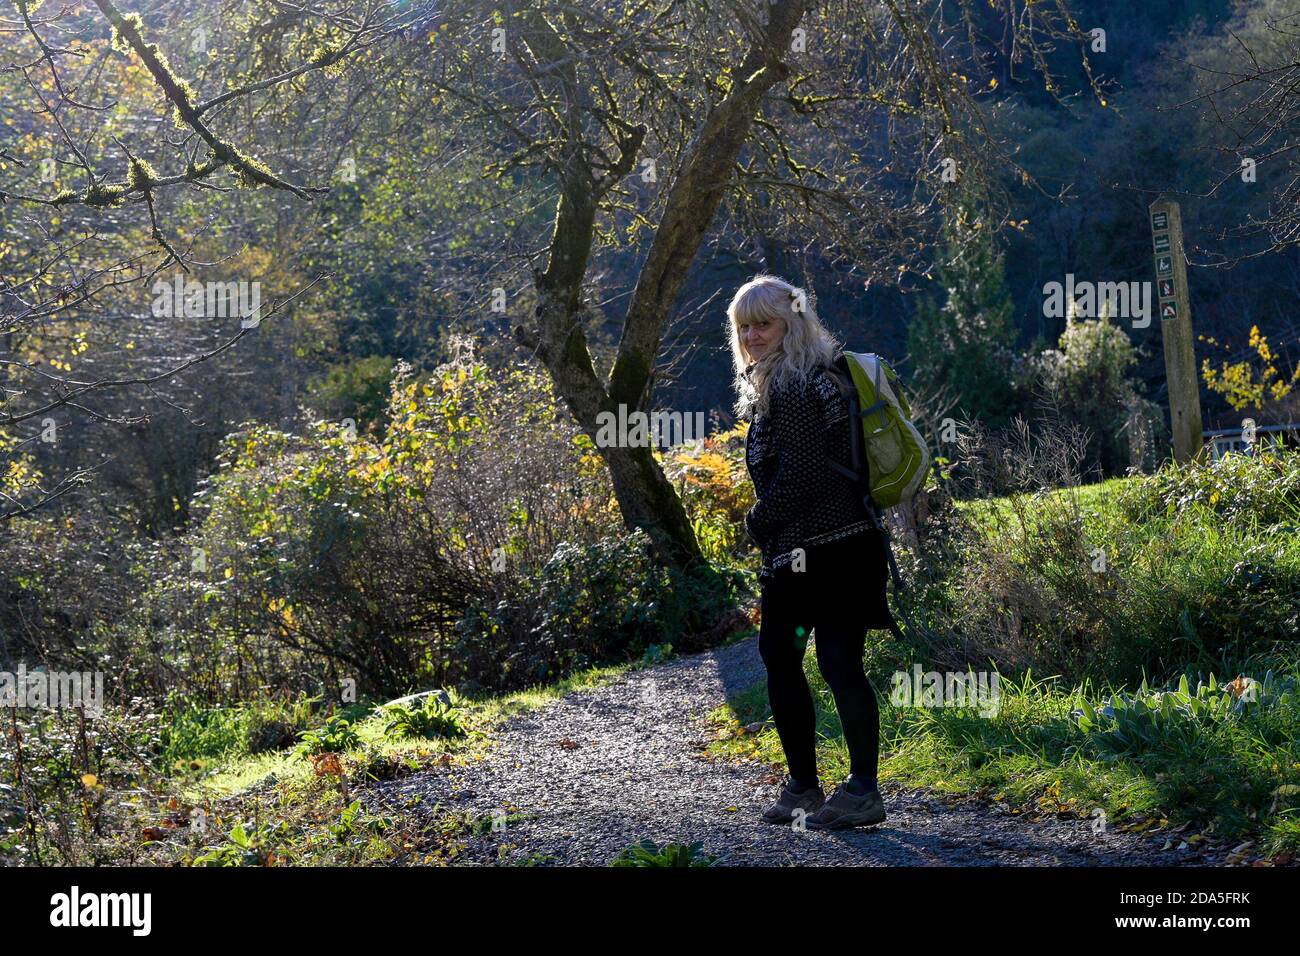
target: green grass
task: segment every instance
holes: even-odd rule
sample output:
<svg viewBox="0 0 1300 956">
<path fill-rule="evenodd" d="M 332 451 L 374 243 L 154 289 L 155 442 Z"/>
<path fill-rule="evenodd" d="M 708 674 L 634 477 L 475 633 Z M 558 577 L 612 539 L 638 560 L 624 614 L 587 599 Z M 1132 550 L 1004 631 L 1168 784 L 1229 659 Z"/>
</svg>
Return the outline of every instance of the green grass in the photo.
<svg viewBox="0 0 1300 956">
<path fill-rule="evenodd" d="M 976 794 L 1024 813 L 1104 814 L 1108 825 L 1142 829 L 1187 827 L 1172 842 L 1246 842 L 1271 853 L 1300 853 L 1300 707 L 1295 694 L 1274 705 L 1224 716 L 1137 713 L 1154 724 L 1082 726 L 1072 711 L 1103 706 L 1113 693 L 1134 692 L 1146 676 L 1158 688 L 1176 688 L 1179 674 L 1230 679 L 1240 674 L 1259 679 L 1269 670 L 1300 682 L 1300 506 L 1300 458 L 1233 460 L 1044 493 L 956 503 L 966 549 L 924 596 L 926 610 L 961 635 L 963 626 L 995 626 L 972 645 L 975 670 L 989 670 L 979 654 L 1022 662 L 1002 671 L 1000 707 L 992 717 L 959 708 L 895 706 L 890 700 L 891 674 L 919 662 L 925 670 L 948 670 L 925 663 L 929 651 L 872 636 L 865 658 L 882 707 L 881 779 L 956 794 Z M 784 755 L 774 728 L 751 734 L 741 729 L 770 715 L 764 684 L 737 695 L 711 715 L 724 732 L 712 749 L 784 767 Z M 848 776 L 848 757 L 834 705 L 810 650 L 804 668 L 817 705 L 820 771 L 829 782 Z M 1013 603 L 1020 615 L 1020 634 L 1002 645 L 996 627 Z M 1106 568 L 1099 572 L 1090 566 L 1093 547 L 1105 550 Z M 1052 659 L 1070 663 L 1072 674 L 1050 669 Z"/>
<path fill-rule="evenodd" d="M 1112 510 L 1121 490 L 1132 486 L 1134 482 L 1140 481 L 1140 477 L 1118 477 L 1091 484 L 1053 490 L 1034 496 L 1043 500 L 1059 503 L 1073 500 L 1077 502 L 1081 511 L 1097 516 L 1103 515 Z M 989 526 L 995 525 L 995 517 L 1011 518 L 1013 513 L 1012 502 L 1015 496 L 1008 495 L 994 498 L 963 500 L 957 502 L 958 509 Z"/>
<path fill-rule="evenodd" d="M 1224 674 L 1242 660 L 1260 654 L 1293 655 L 1300 628 L 1300 483 L 1300 455 L 1283 460 L 1230 461 L 1036 494 L 1020 494 L 956 504 L 955 551 L 940 562 L 924 563 L 912 609 L 934 628 L 960 635 L 967 652 L 981 660 L 993 658 L 1009 671 L 1031 665 L 1041 672 L 1059 672 L 1075 682 L 1088 677 L 1120 683 L 1138 680 L 1144 672 L 1161 681 L 1190 665 Z"/>
<path fill-rule="evenodd" d="M 577 690 L 600 686 L 641 665 L 637 662 L 590 668 L 559 681 L 510 694 L 457 699 L 464 736 L 397 739 L 383 731 L 389 716 L 375 713 L 372 706 L 355 705 L 342 713 L 352 717 L 359 742 L 338 757 L 343 774 L 319 773 L 311 761 L 298 756 L 291 747 L 264 753 L 248 753 L 242 728 L 250 718 L 237 707 L 206 715 L 192 709 L 184 713 L 181 733 L 173 734 L 174 750 L 168 753 L 181 765 L 172 781 L 186 814 L 201 808 L 211 822 L 206 832 L 196 834 L 183 828 L 166 831 L 165 838 L 150 848 L 152 861 L 193 865 L 349 865 L 398 864 L 446 865 L 462 851 L 466 837 L 491 825 L 491 820 L 447 810 L 416 813 L 414 806 L 381 813 L 357 805 L 354 790 L 371 781 L 418 771 L 434 765 L 483 759 L 491 749 L 493 732 L 511 716 L 539 708 Z M 202 765 L 206 760 L 214 765 L 199 777 L 187 761 Z M 313 727 L 324 725 L 325 715 L 317 714 L 310 722 Z M 214 752 L 216 741 L 226 741 L 226 753 Z M 249 703 L 242 711 L 256 712 L 261 705 Z M 506 823 L 523 818 L 515 813 Z"/>
<path fill-rule="evenodd" d="M 1300 707 L 1295 700 L 1268 713 L 1258 712 L 1201 726 L 1184 745 L 1176 746 L 1159 737 L 1153 745 L 1118 748 L 1082 730 L 1070 714 L 1086 699 L 1099 708 L 1110 695 L 1088 687 L 1065 688 L 1056 679 L 1001 681 L 998 713 L 990 718 L 970 709 L 899 707 L 889 702 L 888 681 L 875 677 L 882 723 L 881 780 L 957 794 L 975 794 L 1026 812 L 1094 817 L 1099 807 L 1111 825 L 1143 828 L 1191 826 L 1178 840 L 1254 841 L 1270 853 L 1300 851 Z M 764 683 L 741 693 L 710 715 L 713 722 L 729 732 L 710 746 L 713 752 L 784 766 L 784 757 L 775 728 L 750 734 L 740 728 L 770 716 Z M 838 781 L 848 775 L 848 757 L 831 697 L 808 653 L 804 666 L 818 707 L 819 771 L 827 781 Z M 1288 675 L 1300 681 L 1300 669 L 1292 665 Z"/>
<path fill-rule="evenodd" d="M 539 708 L 574 691 L 608 683 L 637 665 L 626 663 L 587 669 L 555 683 L 500 696 L 487 695 L 461 701 L 466 713 L 465 724 L 469 734 L 466 738 L 396 740 L 384 735 L 385 717 L 372 714 L 355 724 L 362 745 L 342 755 L 357 758 L 424 758 L 445 753 L 466 761 L 485 754 L 490 747 L 492 731 L 511 716 Z M 233 746 L 226 759 L 200 779 L 186 782 L 181 793 L 188 800 L 230 797 L 264 782 L 273 775 L 277 781 L 305 781 L 314 774 L 311 763 L 296 756 L 291 748 L 263 754 L 248 754 Z"/>
</svg>

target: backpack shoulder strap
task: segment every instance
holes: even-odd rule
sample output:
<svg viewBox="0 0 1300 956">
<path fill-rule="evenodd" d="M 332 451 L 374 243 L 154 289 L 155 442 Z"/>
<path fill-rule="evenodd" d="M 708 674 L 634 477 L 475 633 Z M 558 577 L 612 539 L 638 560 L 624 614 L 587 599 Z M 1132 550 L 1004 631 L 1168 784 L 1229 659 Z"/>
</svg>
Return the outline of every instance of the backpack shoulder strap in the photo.
<svg viewBox="0 0 1300 956">
<path fill-rule="evenodd" d="M 832 459 L 828 461 L 830 467 L 858 487 L 864 487 L 864 476 L 865 458 L 862 447 L 863 440 L 859 396 L 858 391 L 848 367 L 848 361 L 841 350 L 826 368 L 828 375 L 837 386 L 848 404 L 849 415 L 848 422 L 850 443 L 851 461 L 848 466 Z"/>
</svg>

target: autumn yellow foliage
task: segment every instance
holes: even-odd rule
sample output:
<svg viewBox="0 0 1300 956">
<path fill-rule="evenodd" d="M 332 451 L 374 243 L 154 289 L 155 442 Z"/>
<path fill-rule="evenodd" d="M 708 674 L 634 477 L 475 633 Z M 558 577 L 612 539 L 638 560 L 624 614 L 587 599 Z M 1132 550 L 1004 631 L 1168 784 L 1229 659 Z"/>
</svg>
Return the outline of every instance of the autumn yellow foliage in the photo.
<svg viewBox="0 0 1300 956">
<path fill-rule="evenodd" d="M 1232 408 L 1239 411 L 1247 408 L 1262 409 L 1266 402 L 1279 401 L 1288 395 L 1300 379 L 1300 362 L 1289 377 L 1278 369 L 1276 356 L 1258 327 L 1253 325 L 1250 331 L 1249 345 L 1255 352 L 1255 357 L 1238 362 L 1221 362 L 1218 369 L 1214 368 L 1208 358 L 1202 361 L 1202 374 L 1208 389 L 1224 396 Z M 1202 340 L 1217 345 L 1214 339 L 1201 336 Z"/>
</svg>

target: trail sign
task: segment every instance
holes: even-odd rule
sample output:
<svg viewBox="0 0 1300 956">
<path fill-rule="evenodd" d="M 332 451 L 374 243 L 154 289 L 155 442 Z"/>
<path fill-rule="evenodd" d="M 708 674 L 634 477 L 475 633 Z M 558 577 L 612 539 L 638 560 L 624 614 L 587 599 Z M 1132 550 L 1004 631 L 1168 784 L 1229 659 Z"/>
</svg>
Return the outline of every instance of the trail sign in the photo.
<svg viewBox="0 0 1300 956">
<path fill-rule="evenodd" d="M 1161 197 L 1149 207 L 1160 303 L 1161 329 L 1164 349 L 1171 427 L 1175 460 L 1185 462 L 1203 453 L 1202 425 L 1198 383 L 1192 333 L 1180 210 L 1177 203 Z"/>
</svg>

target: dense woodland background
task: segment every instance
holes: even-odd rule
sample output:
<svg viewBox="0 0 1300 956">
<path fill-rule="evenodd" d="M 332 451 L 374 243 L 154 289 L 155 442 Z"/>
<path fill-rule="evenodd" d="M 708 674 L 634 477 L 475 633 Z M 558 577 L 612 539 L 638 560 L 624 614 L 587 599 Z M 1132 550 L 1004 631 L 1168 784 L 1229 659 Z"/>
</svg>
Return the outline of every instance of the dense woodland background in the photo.
<svg viewBox="0 0 1300 956">
<path fill-rule="evenodd" d="M 1147 206 L 1161 194 L 1181 202 L 1206 428 L 1295 421 L 1300 361 L 1297 129 L 1300 5 L 1295 0 L 799 3 L 174 2 L 15 3 L 0 13 L 0 667 L 22 661 L 109 671 L 113 701 L 166 702 L 150 760 L 227 754 L 178 744 L 178 713 L 200 706 L 290 707 L 240 738 L 240 748 L 273 750 L 332 707 L 344 682 L 370 703 L 436 685 L 490 693 L 555 680 L 588 665 L 709 646 L 751 624 L 755 563 L 739 525 L 752 500 L 734 402 L 725 306 L 739 284 L 764 271 L 808 289 L 822 318 L 851 349 L 882 352 L 903 372 L 941 467 L 900 540 L 918 611 L 945 639 L 887 652 L 1131 684 L 1193 665 L 1225 671 L 1296 638 L 1300 552 L 1277 543 L 1298 513 L 1294 456 L 1171 469 L 1160 323 L 1046 316 L 1045 283 L 1154 281 Z M 641 453 L 595 448 L 589 424 L 598 406 L 616 403 L 708 416 L 714 433 L 704 445 Z M 237 316 L 159 314 L 155 281 L 259 282 L 262 321 L 245 330 Z M 42 837 L 31 792 L 14 840 L 77 858 L 64 826 Z M 49 785 L 76 778 L 84 754 L 50 758 Z M 1087 484 L 1091 511 L 1043 495 Z M 959 422 L 960 440 L 938 441 L 944 418 Z M 1098 546 L 1113 563 L 1094 574 Z"/>
<path fill-rule="evenodd" d="M 330 187 L 310 202 L 277 190 L 158 192 L 162 230 L 209 264 L 195 271 L 197 278 L 261 280 L 266 299 L 287 298 L 328 272 L 257 338 L 154 388 L 121 390 L 98 409 L 105 416 L 149 419 L 118 428 L 72 414 L 56 447 L 31 445 L 51 485 L 63 474 L 94 467 L 97 479 L 60 504 L 67 514 L 99 513 L 107 520 L 149 535 L 185 527 L 200 479 L 211 472 L 220 439 L 244 420 L 287 425 L 303 417 L 357 417 L 365 429 L 380 419 L 393 362 L 428 370 L 450 358 L 452 333 L 468 333 L 491 362 L 520 357 L 508 329 L 534 305 L 518 274 L 520 258 L 537 248 L 554 213 L 557 185 L 524 169 L 487 176 L 481 129 L 440 119 L 446 103 L 421 76 L 420 45 L 432 27 L 414 15 L 410 23 L 324 74 L 309 74 L 225 119 L 244 143 L 291 179 Z M 733 397 L 723 309 L 732 291 L 757 271 L 770 271 L 813 290 L 821 316 L 852 346 L 881 351 L 912 374 L 954 366 L 943 335 L 909 335 L 927 304 L 942 304 L 952 283 L 966 308 L 1005 322 L 1005 342 L 1024 357 L 1057 345 L 1065 320 L 1044 317 L 1042 288 L 1049 281 L 1151 281 L 1146 205 L 1162 190 L 1183 201 L 1195 331 L 1225 346 L 1199 345 L 1198 358 L 1242 360 L 1256 324 L 1288 369 L 1295 364 L 1300 263 L 1294 242 L 1271 252 L 1270 236 L 1232 239 L 1277 208 L 1289 177 L 1288 152 L 1260 165 L 1255 184 L 1234 176 L 1242 150 L 1195 91 L 1229 83 L 1214 71 L 1243 66 L 1228 30 L 1262 50 L 1285 44 L 1290 3 L 1216 0 L 1132 4 L 1085 0 L 1068 5 L 1085 29 L 1106 29 L 1106 52 L 1089 54 L 1106 106 L 1088 92 L 1076 45 L 1057 43 L 1047 59 L 1064 101 L 1045 90 L 1041 77 L 997 54 L 997 10 L 976 8 L 990 37 L 988 79 L 978 97 L 993 133 L 1040 189 L 1005 169 L 1006 218 L 989 259 L 902 273 L 896 287 L 877 281 L 864 290 L 862 276 L 884 264 L 851 261 L 820 234 L 753 201 L 722 211 L 684 281 L 650 402 L 655 408 L 708 412 L 728 424 Z M 224 340 L 210 322 L 149 322 L 143 314 L 152 294 L 138 285 L 106 292 L 40 326 L 6 333 L 7 354 L 74 363 L 86 377 L 165 369 L 167 359 Z M 158 3 L 145 10 L 181 76 L 240 75 L 286 67 L 309 33 L 280 32 L 268 6 Z M 137 208 L 43 208 L 10 201 L 1 208 L 7 313 L 13 314 L 33 263 L 90 224 L 100 231 L 98 245 L 77 249 L 84 269 L 106 260 L 110 242 L 138 255 L 149 251 L 149 219 Z M 112 53 L 87 65 L 96 96 L 117 106 L 81 117 L 114 178 L 127 159 L 110 137 L 141 138 L 134 149 L 157 164 L 165 154 L 148 140 L 168 133 L 154 115 L 163 104 L 148 75 L 128 56 Z M 612 348 L 649 234 L 625 210 L 603 225 L 610 241 L 592 267 L 588 327 L 597 359 Z M 1 78 L 5 154 L 29 165 L 6 164 L 7 190 L 39 195 L 40 159 L 57 154 L 59 137 L 20 73 L 10 69 Z M 1158 324 L 1129 332 L 1139 359 L 1130 372 L 1140 395 L 1162 402 L 1163 366 Z M 967 414 L 1000 426 L 1032 405 L 1026 394 L 995 393 L 951 382 Z M 887 160 L 889 129 L 861 128 L 859 166 Z M 1234 427 L 1242 416 L 1206 389 L 1206 427 Z M 4 32 L 8 64 L 36 52 L 23 29 Z M 81 185 L 63 159 L 45 194 Z M 1293 406 L 1274 403 L 1254 416 L 1262 423 L 1293 418 Z M 935 218 L 924 258 L 947 256 Z M 107 23 L 93 11 L 83 13 L 87 35 L 106 35 Z M 842 147 L 807 131 L 809 155 Z M 653 216 L 653 199 L 644 183 L 632 206 Z M 912 185 L 899 168 L 888 183 L 904 198 Z M 493 288 L 507 291 L 506 313 L 491 311 Z M 1199 267 L 1251 254 L 1231 268 Z M 48 71 L 29 69 L 33 82 L 49 84 Z"/>
</svg>

